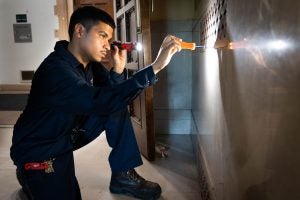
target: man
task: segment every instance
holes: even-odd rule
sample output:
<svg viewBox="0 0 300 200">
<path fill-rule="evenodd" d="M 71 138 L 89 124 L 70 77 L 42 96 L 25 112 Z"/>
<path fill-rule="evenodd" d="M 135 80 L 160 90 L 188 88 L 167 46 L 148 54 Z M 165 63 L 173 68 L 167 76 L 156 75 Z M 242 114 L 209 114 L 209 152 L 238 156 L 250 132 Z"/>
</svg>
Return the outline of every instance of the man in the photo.
<svg viewBox="0 0 300 200">
<path fill-rule="evenodd" d="M 11 152 L 11 156 L 17 168 L 17 177 L 25 193 L 29 199 L 42 200 L 73 200 L 81 199 L 80 192 L 74 169 L 73 151 L 85 145 L 96 138 L 105 129 L 107 140 L 112 150 L 109 157 L 109 161 L 112 172 L 110 186 L 111 193 L 126 194 L 143 199 L 157 199 L 161 193 L 161 189 L 158 184 L 146 180 L 137 174 L 134 168 L 142 164 L 141 159 L 127 109 L 127 105 L 146 87 L 153 85 L 156 81 L 155 75 L 167 65 L 174 54 L 181 49 L 180 44 L 181 40 L 173 36 L 166 37 L 162 44 L 159 54 L 153 64 L 137 72 L 132 78 L 125 80 L 124 70 L 126 57 L 126 51 L 116 48 L 112 49 L 113 68 L 109 71 L 100 63 L 110 48 L 109 41 L 112 37 L 115 26 L 114 20 L 105 12 L 94 7 L 89 6 L 80 8 L 73 13 L 70 20 L 69 30 L 70 42 L 60 41 L 56 43 L 54 50 L 42 63 L 37 70 L 34 77 L 26 108 L 18 120 L 14 128 Z"/>
</svg>

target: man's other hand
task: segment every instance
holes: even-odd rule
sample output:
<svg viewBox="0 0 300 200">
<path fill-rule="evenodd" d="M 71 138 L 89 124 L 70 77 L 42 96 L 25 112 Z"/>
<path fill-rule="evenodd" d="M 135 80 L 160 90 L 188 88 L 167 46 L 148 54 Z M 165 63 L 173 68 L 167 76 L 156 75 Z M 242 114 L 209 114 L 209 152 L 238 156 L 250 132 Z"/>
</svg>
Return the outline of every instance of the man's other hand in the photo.
<svg viewBox="0 0 300 200">
<path fill-rule="evenodd" d="M 113 70 L 117 73 L 121 74 L 124 70 L 126 62 L 127 57 L 127 53 L 126 50 L 121 50 L 116 46 L 114 46 L 114 49 L 112 49 L 111 53 L 113 61 Z"/>
</svg>

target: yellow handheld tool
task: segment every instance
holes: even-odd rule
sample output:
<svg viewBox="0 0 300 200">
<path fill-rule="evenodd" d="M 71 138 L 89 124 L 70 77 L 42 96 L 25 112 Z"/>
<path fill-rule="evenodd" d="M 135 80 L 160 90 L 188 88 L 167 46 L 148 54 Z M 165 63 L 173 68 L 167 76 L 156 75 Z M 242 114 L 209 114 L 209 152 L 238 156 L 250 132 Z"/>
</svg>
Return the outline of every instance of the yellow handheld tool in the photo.
<svg viewBox="0 0 300 200">
<path fill-rule="evenodd" d="M 181 45 L 181 49 L 195 50 L 196 46 L 196 44 L 195 43 L 183 42 L 182 40 Z"/>
<path fill-rule="evenodd" d="M 184 41 L 180 42 L 181 44 L 181 48 L 184 49 L 191 50 L 195 50 L 197 48 L 207 48 L 204 46 L 196 46 L 196 43 L 188 42 L 182 42 Z"/>
</svg>

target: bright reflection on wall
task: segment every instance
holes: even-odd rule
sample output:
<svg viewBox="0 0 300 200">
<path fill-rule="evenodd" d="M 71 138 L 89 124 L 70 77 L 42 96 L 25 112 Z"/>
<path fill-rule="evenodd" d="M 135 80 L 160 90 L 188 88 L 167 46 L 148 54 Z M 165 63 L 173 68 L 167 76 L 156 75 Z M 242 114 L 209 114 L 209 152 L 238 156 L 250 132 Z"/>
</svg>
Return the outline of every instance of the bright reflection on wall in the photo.
<svg viewBox="0 0 300 200">
<path fill-rule="evenodd" d="M 269 49 L 276 50 L 282 50 L 286 49 L 289 45 L 288 42 L 287 42 L 283 40 L 271 40 L 273 41 L 269 41 L 267 44 L 267 46 Z"/>
<path fill-rule="evenodd" d="M 217 87 L 218 85 L 219 87 L 219 63 L 218 54 L 216 49 L 210 48 L 212 49 L 207 49 L 205 52 L 205 76 L 206 82 L 205 80 L 207 92 L 212 95 L 214 94 Z"/>
<path fill-rule="evenodd" d="M 258 64 L 269 70 L 273 75 L 276 75 L 275 71 L 273 71 L 273 69 L 267 65 L 267 63 L 265 59 L 266 52 L 271 51 L 276 51 L 282 53 L 286 50 L 291 49 L 292 45 L 291 41 L 279 39 L 263 40 L 254 40 L 250 38 L 244 38 L 243 40 L 239 41 L 232 41 L 228 43 L 228 49 L 233 50 L 237 50 L 242 49 L 240 50 L 245 50 L 251 53 L 251 54 L 257 63 Z"/>
<path fill-rule="evenodd" d="M 200 75 L 203 79 L 201 86 L 201 92 L 199 95 L 198 93 L 201 104 L 201 110 L 199 118 L 202 120 L 199 126 L 201 130 L 201 135 L 214 135 L 215 133 L 217 120 L 218 118 L 218 114 L 217 110 L 220 110 L 221 100 L 219 72 L 219 62 L 218 51 L 212 48 L 208 48 L 199 58 L 204 61 L 198 67 L 202 67 L 202 71 L 200 68 L 201 75 Z"/>
<path fill-rule="evenodd" d="M 239 41 L 233 41 L 228 43 L 228 49 L 234 50 L 235 49 L 259 49 L 280 50 L 285 50 L 291 46 L 289 41 L 278 39 L 266 41 L 253 40 L 251 39 L 244 38 L 243 40 Z"/>
</svg>

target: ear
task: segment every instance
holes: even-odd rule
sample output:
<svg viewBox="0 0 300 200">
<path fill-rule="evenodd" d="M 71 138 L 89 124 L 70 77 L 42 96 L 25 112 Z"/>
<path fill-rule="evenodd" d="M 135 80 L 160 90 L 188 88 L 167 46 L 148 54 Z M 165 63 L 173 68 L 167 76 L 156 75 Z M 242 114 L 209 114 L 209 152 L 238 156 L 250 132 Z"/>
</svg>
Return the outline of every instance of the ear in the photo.
<svg viewBox="0 0 300 200">
<path fill-rule="evenodd" d="M 86 30 L 84 26 L 81 24 L 79 23 L 75 25 L 74 32 L 74 36 L 78 38 L 81 38 L 84 34 Z"/>
</svg>

